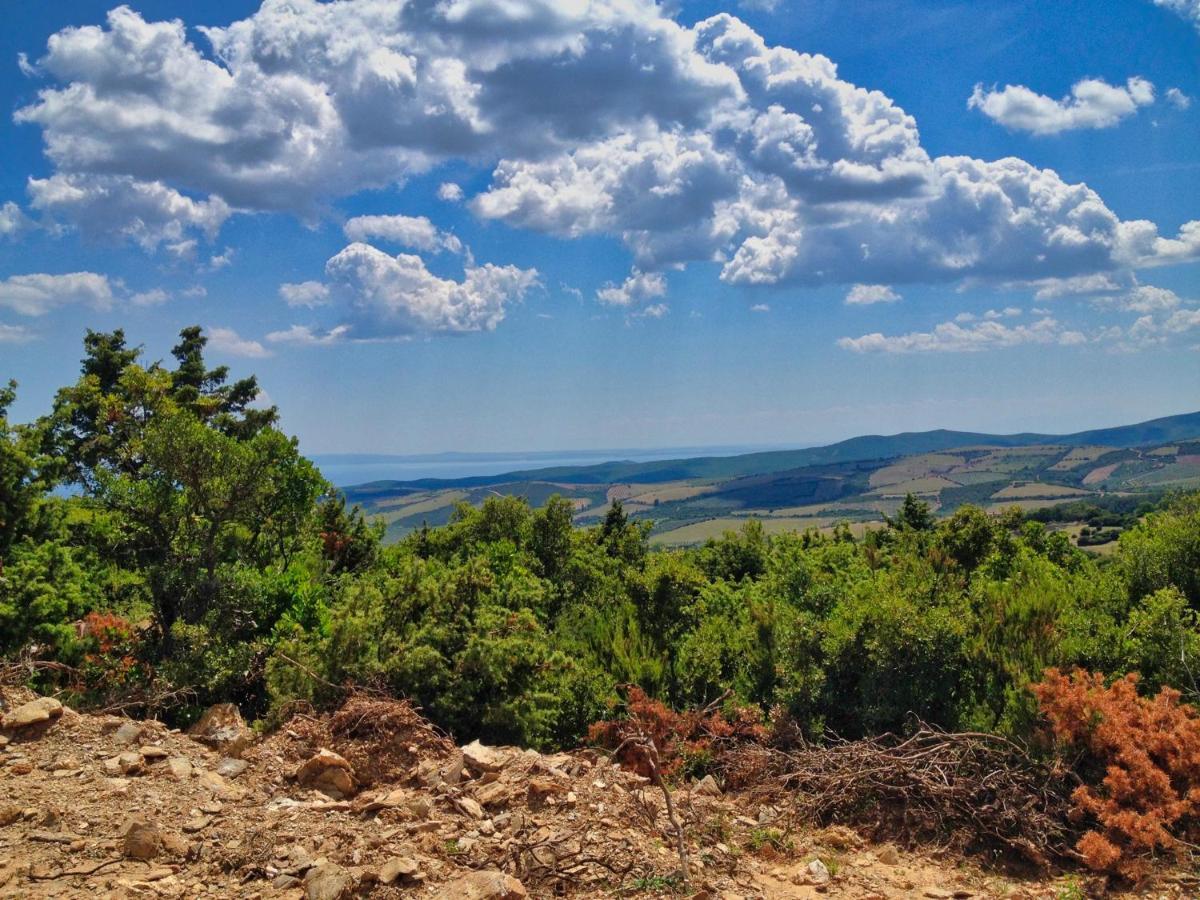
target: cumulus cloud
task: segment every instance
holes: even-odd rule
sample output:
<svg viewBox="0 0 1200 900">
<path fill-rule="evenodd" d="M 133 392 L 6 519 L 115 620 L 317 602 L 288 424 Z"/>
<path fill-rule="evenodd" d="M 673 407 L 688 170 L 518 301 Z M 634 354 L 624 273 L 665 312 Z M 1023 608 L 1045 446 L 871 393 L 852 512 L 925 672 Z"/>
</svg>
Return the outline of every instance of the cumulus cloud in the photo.
<svg viewBox="0 0 1200 900">
<path fill-rule="evenodd" d="M 761 313 L 765 313 L 770 312 L 770 305 L 763 303 L 759 303 L 761 304 L 756 304 L 750 307 L 751 312 Z"/>
<path fill-rule="evenodd" d="M 193 235 L 198 233 L 211 240 L 232 212 L 220 197 L 197 201 L 158 181 L 140 181 L 128 176 L 59 173 L 45 179 L 29 179 L 30 207 L 43 213 L 54 222 L 77 228 L 86 236 L 93 239 L 126 238 L 151 252 L 163 244 L 173 245 L 177 256 L 192 257 L 196 244 Z"/>
<path fill-rule="evenodd" d="M 311 220 L 327 213 L 333 201 L 365 189 L 393 185 L 454 159 L 493 167 L 491 184 L 468 205 L 477 216 L 568 238 L 604 233 L 622 240 L 646 276 L 692 261 L 718 261 L 722 280 L 736 284 L 855 284 L 1062 279 L 1200 258 L 1200 223 L 1188 223 L 1177 237 L 1162 236 L 1151 222 L 1120 220 L 1093 190 L 1021 161 L 928 156 L 913 118 L 882 93 L 849 83 L 827 57 L 770 45 L 738 18 L 722 13 L 688 27 L 668 17 L 654 0 L 603 0 L 571 4 L 532 0 L 451 0 L 443 3 L 399 4 L 365 0 L 271 2 L 227 27 L 200 29 L 208 48 L 191 43 L 183 22 L 149 22 L 126 6 L 111 11 L 105 25 L 66 29 L 53 36 L 32 71 L 49 81 L 16 120 L 39 128 L 55 173 L 32 195 L 52 218 L 81 228 L 104 227 L 146 246 L 186 257 L 234 211 L 284 210 Z M 1097 125 L 1149 101 L 1154 89 L 1140 78 L 1121 87 L 1082 81 L 1066 101 L 1049 100 L 1052 119 Z M 1020 107 L 1009 88 L 981 96 L 980 102 Z M 92 197 L 106 193 L 117 212 L 106 226 Z M 457 203 L 464 192 L 447 181 L 438 196 Z M 352 240 L 385 238 L 365 231 Z"/>
<path fill-rule="evenodd" d="M 900 300 L 901 296 L 887 285 L 854 284 L 845 297 L 845 303 L 849 305 L 864 305 L 895 302 Z"/>
<path fill-rule="evenodd" d="M 114 288 L 107 276 L 90 272 L 77 272 L 65 274 L 47 274 L 41 273 L 10 276 L 0 282 L 0 308 L 6 308 L 25 316 L 40 316 L 62 306 L 80 304 L 101 310 L 111 309 L 115 300 Z"/>
<path fill-rule="evenodd" d="M 660 319 L 667 315 L 669 311 L 669 306 L 663 303 L 649 305 L 637 312 L 630 314 L 635 317 L 640 318 L 647 318 Z"/>
<path fill-rule="evenodd" d="M 976 108 L 995 121 L 1012 130 L 1025 131 L 1038 135 L 1051 135 L 1070 130 L 1107 128 L 1130 116 L 1140 107 L 1154 103 L 1154 85 L 1142 77 L 1131 77 L 1123 87 L 1111 85 L 1101 79 L 1083 79 L 1072 86 L 1070 95 L 1058 100 L 1039 94 L 1024 85 L 1007 85 L 1001 90 L 986 90 L 978 83 L 968 101 L 968 108 Z"/>
<path fill-rule="evenodd" d="M 1152 0 L 1156 5 L 1168 9 L 1191 23 L 1200 31 L 1200 0 Z"/>
<path fill-rule="evenodd" d="M 1142 313 L 1165 312 L 1178 308 L 1182 302 L 1180 297 L 1171 290 L 1150 285 L 1138 285 L 1126 294 L 1115 297 L 1103 298 L 1100 302 L 1104 305 L 1128 311 Z"/>
<path fill-rule="evenodd" d="M 645 273 L 635 268 L 627 278 L 619 285 L 610 282 L 596 292 L 597 299 L 604 304 L 618 306 L 629 306 L 665 296 L 667 289 L 666 277 L 658 273 Z"/>
<path fill-rule="evenodd" d="M 273 354 L 258 341 L 242 338 L 234 329 L 225 327 L 210 327 L 206 329 L 209 341 L 208 348 L 217 354 L 245 358 L 254 358 L 259 359 L 269 357 Z"/>
<path fill-rule="evenodd" d="M 464 196 L 464 192 L 461 186 L 452 182 L 442 182 L 437 189 L 437 194 L 438 198 L 446 202 L 460 202 Z"/>
<path fill-rule="evenodd" d="M 844 349 L 862 353 L 972 352 L 1013 347 L 1025 344 L 1053 344 L 1067 346 L 1085 343 L 1088 339 L 1082 333 L 1066 329 L 1052 317 L 1046 317 L 1029 324 L 1008 326 L 996 321 L 985 321 L 965 327 L 957 322 L 945 322 L 938 325 L 930 332 L 918 332 L 889 336 L 876 332 L 856 338 L 845 337 L 838 340 L 838 345 Z"/>
<path fill-rule="evenodd" d="M 1171 105 L 1180 110 L 1186 110 L 1191 107 L 1192 98 L 1177 87 L 1171 87 L 1165 93 L 1165 98 Z"/>
<path fill-rule="evenodd" d="M 15 202 L 9 201 L 0 206 L 0 240 L 7 238 L 16 238 L 32 226 L 32 222 Z"/>
<path fill-rule="evenodd" d="M 426 252 L 448 251 L 454 253 L 462 253 L 463 245 L 455 235 L 439 230 L 426 216 L 415 217 L 403 215 L 370 215 L 351 218 L 345 224 L 343 229 L 347 238 L 353 241 L 363 242 L 378 239 Z"/>
<path fill-rule="evenodd" d="M 329 289 L 324 283 L 310 280 L 298 283 L 284 283 L 280 285 L 279 290 L 280 295 L 289 306 L 310 308 L 325 305 L 329 302 Z"/>
<path fill-rule="evenodd" d="M 403 253 L 392 256 L 368 244 L 356 242 L 349 245 L 326 263 L 326 276 L 331 286 L 347 299 L 357 337 L 391 337 L 414 333 L 460 333 L 494 329 L 504 317 L 508 304 L 520 300 L 538 281 L 537 270 L 489 264 L 465 266 L 462 281 L 440 277 L 430 272 L 421 256 Z"/>
</svg>

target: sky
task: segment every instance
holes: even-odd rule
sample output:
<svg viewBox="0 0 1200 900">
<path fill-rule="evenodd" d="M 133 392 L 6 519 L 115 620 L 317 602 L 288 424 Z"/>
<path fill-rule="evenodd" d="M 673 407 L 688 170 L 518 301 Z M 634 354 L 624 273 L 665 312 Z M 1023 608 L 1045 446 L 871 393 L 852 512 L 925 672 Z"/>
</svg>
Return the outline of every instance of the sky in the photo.
<svg viewBox="0 0 1200 900">
<path fill-rule="evenodd" d="M 1200 1 L 1162 0 L 958 3 L 905 0 L 737 0 L 659 4 L 641 0 L 300 0 L 110 3 L 64 0 L 8 5 L 0 50 L 0 373 L 21 383 L 13 419 L 44 413 L 57 387 L 76 378 L 84 330 L 122 328 L 149 360 L 166 358 L 180 327 L 205 326 L 211 361 L 254 374 L 305 452 L 403 453 L 820 443 L 860 434 L 938 428 L 1062 433 L 1196 410 L 1200 398 Z"/>
</svg>

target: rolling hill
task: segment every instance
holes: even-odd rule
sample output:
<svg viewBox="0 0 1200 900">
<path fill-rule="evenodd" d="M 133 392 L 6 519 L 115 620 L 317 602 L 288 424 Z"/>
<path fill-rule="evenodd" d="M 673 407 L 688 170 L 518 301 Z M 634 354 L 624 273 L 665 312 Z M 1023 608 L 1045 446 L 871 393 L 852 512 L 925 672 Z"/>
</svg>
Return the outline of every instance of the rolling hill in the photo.
<svg viewBox="0 0 1200 900">
<path fill-rule="evenodd" d="M 598 521 L 613 500 L 621 500 L 631 517 L 654 521 L 654 540 L 668 544 L 696 542 L 756 517 L 770 531 L 827 528 L 842 522 L 863 526 L 893 512 L 908 492 L 922 497 L 943 515 L 968 502 L 994 509 L 1015 505 L 1027 509 L 1118 493 L 1150 493 L 1200 485 L 1200 412 L 1124 426 L 1063 435 L 1023 434 L 1000 435 L 942 430 L 854 438 L 824 447 L 648 462 L 614 462 L 576 467 L 556 467 L 469 478 L 373 482 L 344 489 L 347 499 L 387 524 L 389 538 L 396 539 L 424 524 L 435 525 L 448 521 L 458 503 L 480 504 L 491 495 L 519 495 L 538 507 L 556 493 L 573 501 L 580 524 Z"/>
</svg>

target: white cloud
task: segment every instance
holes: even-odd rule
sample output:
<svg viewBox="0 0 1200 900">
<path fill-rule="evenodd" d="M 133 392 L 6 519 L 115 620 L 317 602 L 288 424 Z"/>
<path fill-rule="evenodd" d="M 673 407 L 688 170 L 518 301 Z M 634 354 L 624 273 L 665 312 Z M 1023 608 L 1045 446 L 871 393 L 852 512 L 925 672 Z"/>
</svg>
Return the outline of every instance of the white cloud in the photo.
<svg viewBox="0 0 1200 900">
<path fill-rule="evenodd" d="M 0 206 L 0 240 L 7 238 L 15 238 L 32 227 L 32 222 L 15 202 L 9 201 Z"/>
<path fill-rule="evenodd" d="M 16 119 L 40 128 L 55 182 L 82 192 L 86 199 L 47 205 L 46 215 L 73 225 L 103 229 L 186 258 L 234 211 L 285 210 L 311 221 L 327 214 L 334 200 L 371 188 L 392 186 L 453 160 L 494 167 L 491 185 L 468 205 L 478 216 L 566 237 L 606 233 L 624 241 L 640 271 L 651 274 L 692 261 L 719 261 L 722 280 L 737 284 L 907 283 L 1063 279 L 1200 258 L 1200 223 L 1188 223 L 1175 238 L 1161 236 L 1152 222 L 1120 220 L 1093 190 L 1021 161 L 928 156 L 913 118 L 885 95 L 844 81 L 831 59 L 768 44 L 746 24 L 724 13 L 685 27 L 650 0 L 551 3 L 546 0 L 454 0 L 413 6 L 369 0 L 266 2 L 251 16 L 226 27 L 199 29 L 213 49 L 208 54 L 189 41 L 184 22 L 148 22 L 126 6 L 112 10 L 105 25 L 66 29 L 53 36 L 35 70 L 49 82 Z M 1051 117 L 1095 124 L 1149 101 L 1150 83 L 1135 78 L 1122 88 L 1086 81 Z M 88 197 L 108 190 L 118 214 L 107 221 Z M 457 202 L 463 191 L 444 185 L 438 196 Z M 140 218 L 127 210 L 132 196 L 149 210 Z"/>
<path fill-rule="evenodd" d="M 208 271 L 218 271 L 231 265 L 236 253 L 235 248 L 227 246 L 221 254 L 215 254 L 211 256 L 207 264 Z"/>
<path fill-rule="evenodd" d="M 328 282 L 348 298 L 356 336 L 361 338 L 398 336 L 414 333 L 459 333 L 494 329 L 504 317 L 507 304 L 520 300 L 538 281 L 537 270 L 489 264 L 465 266 L 462 281 L 439 277 L 430 272 L 420 256 L 402 253 L 393 257 L 365 243 L 352 243 L 327 262 L 326 273 Z"/>
<path fill-rule="evenodd" d="M 1193 24 L 1200 31 L 1200 0 L 1152 0 L 1155 4 L 1171 11 Z"/>
<path fill-rule="evenodd" d="M 874 284 L 854 284 L 845 297 L 845 303 L 849 305 L 864 305 L 880 303 L 889 303 L 899 301 L 902 297 L 888 285 Z"/>
<path fill-rule="evenodd" d="M 759 303 L 761 304 L 756 304 L 750 307 L 751 312 L 761 313 L 765 313 L 770 312 L 770 305 L 763 303 Z"/>
<path fill-rule="evenodd" d="M 0 282 L 0 307 L 9 309 L 26 316 L 41 316 L 58 307 L 76 304 L 83 304 L 96 309 L 105 310 L 112 308 L 115 298 L 113 286 L 105 275 L 88 272 L 78 272 L 66 274 L 38 274 L 13 275 Z"/>
<path fill-rule="evenodd" d="M 328 345 L 340 342 L 345 339 L 351 330 L 349 326 L 343 325 L 335 327 L 323 333 L 306 326 L 298 325 L 293 325 L 285 330 L 271 332 L 266 335 L 267 342 L 308 346 Z"/>
<path fill-rule="evenodd" d="M 325 305 L 329 302 L 329 291 L 328 286 L 321 282 L 312 280 L 298 283 L 284 283 L 280 285 L 279 290 L 280 295 L 289 306 L 310 308 Z"/>
<path fill-rule="evenodd" d="M 1008 326 L 996 321 L 985 321 L 966 327 L 956 322 L 945 322 L 938 325 L 930 332 L 916 332 L 889 337 L 877 332 L 856 338 L 844 337 L 836 342 L 844 349 L 863 353 L 971 352 L 1006 348 L 1027 344 L 1046 344 L 1067 346 L 1085 343 L 1087 339 L 1081 332 L 1064 329 L 1054 318 L 1047 317 L 1027 325 Z"/>
<path fill-rule="evenodd" d="M 1037 93 L 1022 85 L 1007 85 L 1001 90 L 985 90 L 978 83 L 968 101 L 968 108 L 976 108 L 992 119 L 1012 130 L 1025 131 L 1038 135 L 1050 135 L 1070 130 L 1106 128 L 1133 114 L 1139 107 L 1154 103 L 1154 85 L 1144 78 L 1131 77 L 1124 87 L 1111 85 L 1101 79 L 1083 79 L 1072 86 L 1070 96 L 1057 100 Z"/>
<path fill-rule="evenodd" d="M 1180 110 L 1186 110 L 1191 107 L 1192 98 L 1176 87 L 1171 87 L 1165 93 L 1165 97 L 1168 102 L 1176 108 Z"/>
<path fill-rule="evenodd" d="M 635 268 L 627 278 L 619 285 L 609 282 L 595 293 L 597 298 L 603 304 L 618 306 L 628 306 L 665 296 L 667 291 L 666 277 L 659 273 L 646 273 Z"/>
<path fill-rule="evenodd" d="M 669 306 L 663 303 L 649 305 L 637 312 L 630 314 L 635 317 L 640 318 L 649 318 L 660 319 L 667 315 L 669 311 Z"/>
<path fill-rule="evenodd" d="M 1169 311 L 1178 308 L 1182 302 L 1178 295 L 1171 290 L 1149 285 L 1138 285 L 1126 294 L 1117 297 L 1103 298 L 1102 304 L 1133 312 L 1148 313 Z"/>
<path fill-rule="evenodd" d="M 201 285 L 194 285 L 179 292 L 181 296 L 191 299 L 203 298 L 207 296 L 207 289 Z"/>
<path fill-rule="evenodd" d="M 995 321 L 1004 318 L 1011 318 L 1018 317 L 1023 313 L 1020 308 L 1010 306 L 1000 310 L 990 309 L 985 312 L 983 318 L 987 320 Z"/>
<path fill-rule="evenodd" d="M 462 253 L 463 244 L 455 235 L 441 231 L 425 216 L 416 217 L 401 215 L 372 215 L 351 218 L 344 225 L 344 234 L 352 241 L 366 242 L 375 238 L 426 252 L 439 252 L 444 250 L 454 253 Z"/>
<path fill-rule="evenodd" d="M 206 329 L 209 341 L 208 346 L 214 353 L 243 358 L 266 358 L 274 355 L 258 341 L 242 338 L 234 329 L 223 327 L 210 327 Z"/>
<path fill-rule="evenodd" d="M 7 344 L 24 343 L 33 339 L 33 335 L 28 329 L 23 326 L 17 326 L 0 323 L 0 344 Z"/>
<path fill-rule="evenodd" d="M 780 0 L 739 0 L 739 5 L 744 8 L 753 11 L 772 13 L 778 9 Z"/>
<path fill-rule="evenodd" d="M 191 258 L 196 242 L 187 236 L 198 233 L 211 240 L 232 212 L 220 197 L 202 201 L 193 200 L 159 181 L 140 181 L 130 176 L 59 173 L 45 179 L 31 178 L 28 183 L 31 207 L 47 215 L 52 221 L 74 227 L 91 239 L 121 238 L 130 240 L 149 252 L 164 244 L 175 245 L 177 255 Z"/>
<path fill-rule="evenodd" d="M 149 290 L 132 294 L 129 298 L 129 301 L 132 305 L 145 307 L 161 305 L 167 302 L 170 298 L 170 294 L 163 289 L 159 288 Z"/>
<path fill-rule="evenodd" d="M 446 202 L 458 203 L 464 198 L 464 192 L 461 186 L 456 183 L 450 182 L 442 182 L 437 189 L 437 194 L 438 198 Z"/>
</svg>

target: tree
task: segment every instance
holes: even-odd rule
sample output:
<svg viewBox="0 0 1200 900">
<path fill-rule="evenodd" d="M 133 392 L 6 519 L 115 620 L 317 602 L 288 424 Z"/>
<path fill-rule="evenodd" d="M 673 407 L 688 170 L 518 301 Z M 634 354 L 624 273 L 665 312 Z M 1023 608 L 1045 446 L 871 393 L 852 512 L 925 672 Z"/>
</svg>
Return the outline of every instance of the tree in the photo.
<svg viewBox="0 0 1200 900">
<path fill-rule="evenodd" d="M 895 519 L 888 520 L 892 526 L 901 530 L 924 532 L 932 530 L 935 522 L 928 503 L 920 500 L 912 493 L 907 493 Z"/>
</svg>

